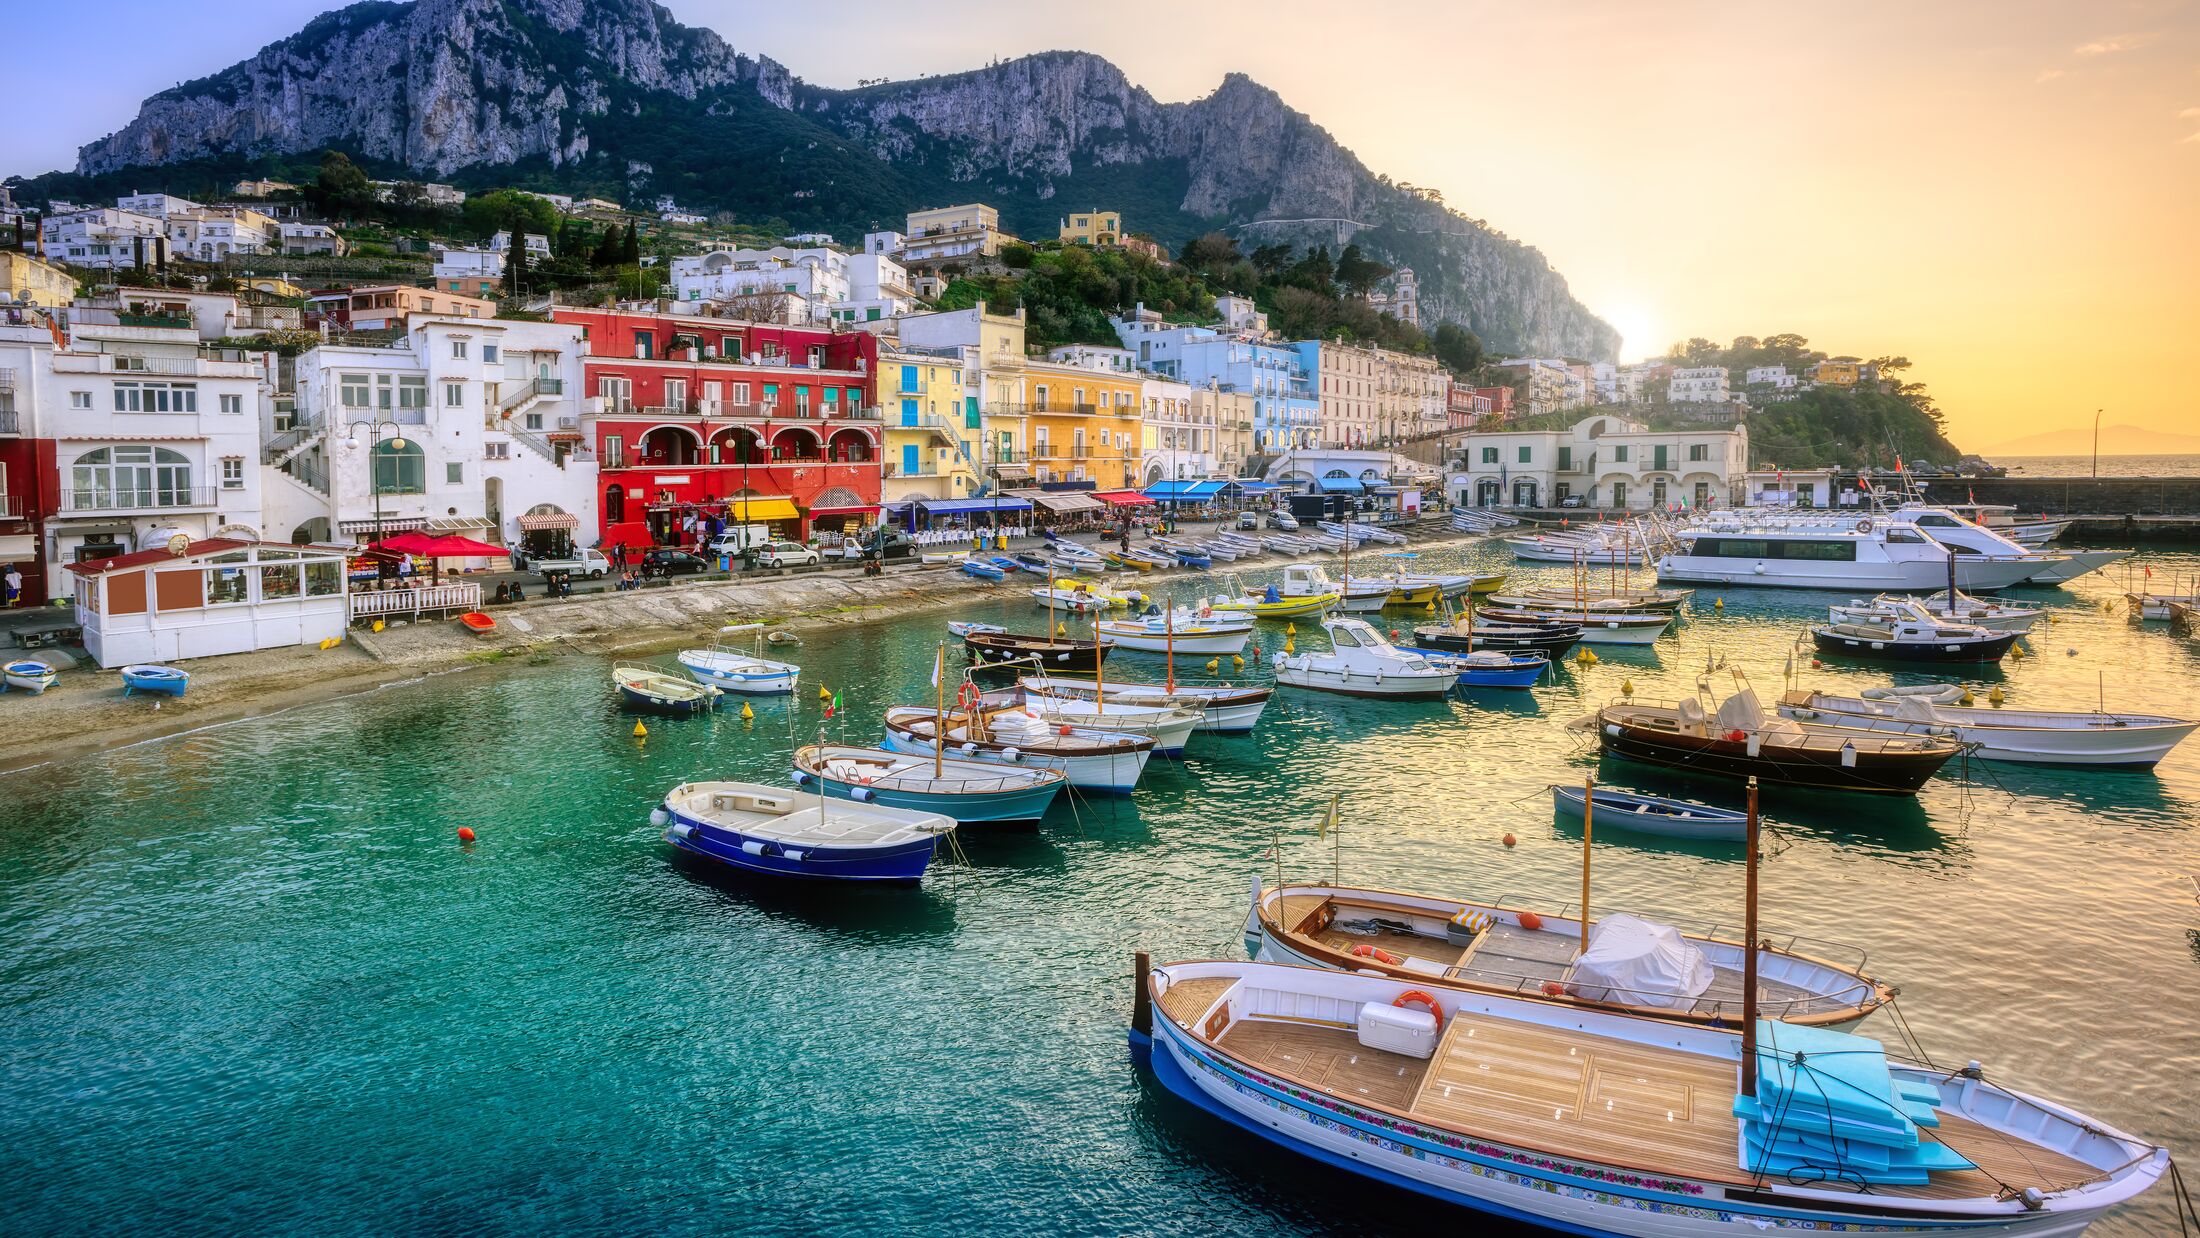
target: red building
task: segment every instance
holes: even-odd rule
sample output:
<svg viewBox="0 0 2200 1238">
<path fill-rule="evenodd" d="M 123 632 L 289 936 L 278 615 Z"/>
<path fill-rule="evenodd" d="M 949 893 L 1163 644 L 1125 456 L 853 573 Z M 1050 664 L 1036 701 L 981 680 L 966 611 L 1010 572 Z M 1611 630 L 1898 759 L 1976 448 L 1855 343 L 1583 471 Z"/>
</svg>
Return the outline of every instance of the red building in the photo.
<svg viewBox="0 0 2200 1238">
<path fill-rule="evenodd" d="M 1447 428 L 1454 430 L 1469 429 L 1491 415 L 1493 410 L 1492 401 L 1478 389 L 1454 383 L 1449 384 L 1447 394 Z"/>
<path fill-rule="evenodd" d="M 22 575 L 21 605 L 40 605 L 48 600 L 43 531 L 44 520 L 58 511 L 60 500 L 56 440 L 37 436 L 51 431 L 37 425 L 37 398 L 42 374 L 50 375 L 52 354 L 62 339 L 45 314 L 18 306 L 0 308 L 0 576 L 11 563 Z"/>
<path fill-rule="evenodd" d="M 640 547 L 681 542 L 681 518 L 690 513 L 725 516 L 733 523 L 764 523 L 792 538 L 864 523 L 880 504 L 882 425 L 876 406 L 877 338 L 867 333 L 683 315 L 559 308 L 555 319 L 582 327 L 586 394 L 601 402 L 595 421 L 602 544 Z"/>
<path fill-rule="evenodd" d="M 1497 420 L 1509 419 L 1514 412 L 1515 402 L 1514 388 L 1506 386 L 1472 388 L 1473 393 L 1478 396 L 1487 398 L 1488 404 L 1482 415 Z"/>
</svg>

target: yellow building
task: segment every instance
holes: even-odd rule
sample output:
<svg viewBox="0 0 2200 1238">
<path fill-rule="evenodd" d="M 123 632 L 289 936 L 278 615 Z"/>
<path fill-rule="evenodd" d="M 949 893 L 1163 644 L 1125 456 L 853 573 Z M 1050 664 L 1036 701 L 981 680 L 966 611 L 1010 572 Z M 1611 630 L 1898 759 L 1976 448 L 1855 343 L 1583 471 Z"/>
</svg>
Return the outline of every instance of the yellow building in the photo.
<svg viewBox="0 0 2200 1238">
<path fill-rule="evenodd" d="M 980 424 L 974 456 L 982 485 L 997 489 L 1022 485 L 1033 477 L 1028 450 L 1028 418 L 1024 412 L 1025 320 L 1022 308 L 1008 314 L 992 313 L 982 302 L 973 308 L 905 315 L 894 324 L 903 349 L 924 353 L 954 352 L 962 358 L 961 384 L 966 424 L 973 399 L 979 412 Z M 891 409 L 898 409 L 898 394 L 882 386 L 881 402 Z M 899 381 L 899 373 L 882 373 L 882 383 Z"/>
<path fill-rule="evenodd" d="M 1860 379 L 1859 363 L 1852 361 L 1821 361 L 1812 368 L 1811 377 L 1815 382 L 1826 385 L 1849 387 L 1856 385 Z"/>
<path fill-rule="evenodd" d="M 905 234 L 897 258 L 905 264 L 974 256 L 989 257 L 997 255 L 1003 243 L 1016 239 L 1000 231 L 998 210 L 983 204 L 964 204 L 910 213 L 907 217 Z"/>
<path fill-rule="evenodd" d="M 27 298 L 47 308 L 68 306 L 75 298 L 78 291 L 76 278 L 59 267 L 27 254 L 11 250 L 0 250 L 0 295 L 10 299 Z"/>
<path fill-rule="evenodd" d="M 982 418 L 976 392 L 965 391 L 963 351 L 958 347 L 923 348 L 905 347 L 883 351 L 878 364 L 879 399 L 885 426 L 885 454 L 881 497 L 888 503 L 915 498 L 957 498 L 975 495 L 981 488 Z"/>
<path fill-rule="evenodd" d="M 1119 212 L 1109 211 L 1072 214 L 1060 227 L 1059 239 L 1066 243 L 1080 243 L 1097 246 L 1113 246 L 1120 242 L 1122 235 L 1121 218 Z"/>
<path fill-rule="evenodd" d="M 1090 481 L 1100 490 L 1132 488 L 1137 484 L 1143 429 L 1141 375 L 1062 362 L 1032 360 L 1026 363 L 1024 377 L 1031 464 L 1035 481 Z"/>
<path fill-rule="evenodd" d="M 238 280 L 239 289 L 247 289 L 283 298 L 302 299 L 308 295 L 307 290 L 280 276 L 246 276 Z"/>
</svg>

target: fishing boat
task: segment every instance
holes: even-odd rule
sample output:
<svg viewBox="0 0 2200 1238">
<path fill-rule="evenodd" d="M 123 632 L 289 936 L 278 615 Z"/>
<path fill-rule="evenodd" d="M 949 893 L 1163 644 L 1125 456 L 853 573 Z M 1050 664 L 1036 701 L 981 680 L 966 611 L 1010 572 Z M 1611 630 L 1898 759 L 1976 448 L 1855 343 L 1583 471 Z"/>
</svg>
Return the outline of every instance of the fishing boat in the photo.
<svg viewBox="0 0 2200 1238">
<path fill-rule="evenodd" d="M 1475 650 L 1471 652 L 1444 653 L 1418 649 L 1406 649 L 1425 659 L 1432 666 L 1455 673 L 1458 685 L 1468 687 L 1525 689 L 1533 686 L 1550 666 L 1550 658 L 1539 653 L 1515 650 Z"/>
<path fill-rule="evenodd" d="M 1193 730 L 1220 733 L 1243 733 L 1252 731 L 1274 692 L 1269 687 L 1178 683 L 1173 685 L 1144 682 L 1098 681 L 1050 675 L 1032 675 L 1019 678 L 1018 684 L 1031 694 L 1060 699 L 1105 700 L 1112 704 L 1162 706 L 1198 710 L 1202 715 Z"/>
<path fill-rule="evenodd" d="M 1699 841 L 1740 841 L 1746 836 L 1746 813 L 1688 801 L 1599 788 L 1592 793 L 1579 786 L 1553 785 L 1554 816 L 1579 827 L 1585 820 L 1585 808 L 1593 802 L 1592 818 L 1596 829 L 1617 828 L 1630 832 Z"/>
<path fill-rule="evenodd" d="M 945 626 L 949 633 L 959 638 L 974 634 L 998 634 L 1005 633 L 1006 629 L 999 625 L 977 621 L 965 621 L 949 620 Z"/>
<path fill-rule="evenodd" d="M 44 662 L 27 658 L 11 660 L 0 666 L 0 682 L 4 682 L 5 688 L 22 690 L 35 695 L 42 694 L 58 680 L 58 671 Z"/>
<path fill-rule="evenodd" d="M 631 710 L 673 716 L 691 716 L 707 712 L 714 708 L 720 696 L 720 689 L 713 685 L 695 682 L 687 678 L 646 667 L 622 666 L 613 668 L 612 677 L 624 705 Z"/>
<path fill-rule="evenodd" d="M 1420 655 L 1396 648 L 1366 621 L 1350 617 L 1325 619 L 1322 625 L 1332 640 L 1331 650 L 1298 654 L 1277 653 L 1272 663 L 1279 684 L 1346 695 L 1406 699 L 1436 699 L 1445 696 L 1458 678 L 1453 671 L 1434 666 Z"/>
<path fill-rule="evenodd" d="M 1544 609 L 1526 610 L 1490 606 L 1480 611 L 1481 616 L 1493 622 L 1578 628 L 1578 639 L 1583 643 L 1618 645 L 1652 645 L 1674 621 L 1674 615 L 1661 612 L 1584 611 L 1565 609 Z"/>
<path fill-rule="evenodd" d="M 2015 631 L 1998 632 L 1979 627 L 1942 621 L 1911 604 L 1908 610 L 1892 610 L 1871 622 L 1845 621 L 1811 626 L 1810 631 L 1819 654 L 1875 660 L 1938 663 L 1979 663 L 1999 661 L 2022 635 Z"/>
<path fill-rule="evenodd" d="M 1007 572 L 996 564 L 985 560 L 974 558 L 963 558 L 960 563 L 960 570 L 966 575 L 993 582 L 999 582 L 1005 580 Z"/>
<path fill-rule="evenodd" d="M 1671 704 L 1625 702 L 1608 706 L 1569 725 L 1576 730 L 1595 730 L 1602 751 L 1608 755 L 1703 776 L 1736 779 L 1755 777 L 1768 784 L 1911 796 L 1964 747 L 1955 740 L 1936 736 L 1878 736 L 1827 728 L 1812 728 L 1781 717 L 1767 717 L 1752 689 L 1742 686 L 1710 712 L 1693 696 Z"/>
<path fill-rule="evenodd" d="M 2151 768 L 2200 726 L 2200 722 L 2148 714 L 1965 707 L 1914 696 L 1877 700 L 1799 690 L 1786 693 L 1777 708 L 1780 715 L 1792 720 L 1873 733 L 1945 737 L 1970 746 L 1983 759 L 2017 763 Z"/>
<path fill-rule="evenodd" d="M 1029 711 L 1018 708 L 977 711 L 978 726 L 971 727 L 971 704 L 962 703 L 944 715 L 946 754 L 969 760 L 1061 771 L 1078 790 L 1128 793 L 1134 789 L 1157 745 L 1154 738 L 1100 729 L 1051 725 Z M 886 746 L 898 751 L 928 755 L 937 750 L 933 737 L 941 721 L 929 707 L 893 707 L 885 714 Z"/>
<path fill-rule="evenodd" d="M 1065 587 L 1050 586 L 1030 590 L 1033 600 L 1047 610 L 1081 614 L 1102 611 L 1115 604 L 1114 598 L 1077 585 Z"/>
<path fill-rule="evenodd" d="M 1128 704 L 1106 698 L 1058 697 L 1013 687 L 982 694 L 981 709 L 989 711 L 1022 710 L 1055 728 L 1070 727 L 1152 738 L 1154 743 L 1153 756 L 1178 758 L 1201 719 L 1201 711 L 1169 705 Z"/>
<path fill-rule="evenodd" d="M 891 808 L 944 815 L 962 824 L 1038 821 L 1068 781 L 1060 771 L 1040 768 L 1019 768 L 998 763 L 913 755 L 888 749 L 829 745 L 807 745 L 797 750 L 793 758 L 794 784 L 806 790 L 822 789 L 828 796 Z"/>
<path fill-rule="evenodd" d="M 1237 610 L 1261 618 L 1288 618 L 1323 614 L 1344 603 L 1344 591 L 1316 564 L 1296 563 L 1284 566 L 1281 584 L 1273 583 L 1257 589 L 1245 589 L 1241 597 L 1218 595 L 1211 604 L 1218 610 Z"/>
<path fill-rule="evenodd" d="M 1989 1081 L 1987 1070 L 1904 1063 L 1864 1036 L 1747 1018 L 1738 1033 L 1392 977 L 1254 962 L 1178 962 L 1149 967 L 1141 954 L 1133 970 L 1132 1061 L 1183 1101 L 1312 1162 L 1497 1217 L 1578 1235 L 1677 1238 L 1807 1232 L 1989 1234 L 2002 1238 L 2067 1238 L 2169 1174 L 2170 1152 L 2061 1105 Z M 1431 1227 L 1461 1227 L 1444 1216 Z"/>
<path fill-rule="evenodd" d="M 1447 626 L 1430 625 L 1414 628 L 1410 647 L 1421 652 L 1462 653 L 1484 650 L 1514 650 L 1536 652 L 1555 660 L 1580 641 L 1578 626 L 1561 624 L 1537 625 L 1487 623 L 1462 618 Z"/>
<path fill-rule="evenodd" d="M 796 664 L 761 657 L 762 624 L 723 625 L 710 648 L 678 651 L 676 659 L 689 676 L 697 682 L 728 691 L 752 695 L 776 695 L 793 693 L 799 679 L 800 667 Z M 743 633 L 757 633 L 756 652 L 748 652 L 728 644 L 724 638 Z"/>
<path fill-rule="evenodd" d="M 1571 589 L 1531 587 L 1514 593 L 1493 593 L 1486 598 L 1488 605 L 1518 609 L 1637 613 L 1676 613 L 1688 600 L 1694 591 L 1686 589 L 1615 590 Z"/>
<path fill-rule="evenodd" d="M 1963 624 L 1995 631 L 2027 633 L 2044 612 L 2040 608 L 2015 606 L 1989 601 L 1958 592 L 1956 605 L 1950 607 L 1945 590 L 1921 599 L 1882 594 L 1869 601 L 1854 600 L 1847 604 L 1829 607 L 1829 619 L 1835 623 L 1875 623 L 1898 617 Z"/>
<path fill-rule="evenodd" d="M 1414 981 L 1509 995 L 1538 995 L 1554 1003 L 1703 1026 L 1733 1026 L 1740 1016 L 1744 946 L 1713 931 L 1691 934 L 1622 913 L 1592 919 L 1587 953 L 1578 912 L 1542 913 L 1497 902 L 1328 885 L 1286 885 L 1264 890 L 1256 881 L 1247 927 L 1248 950 L 1261 961 L 1344 970 L 1364 970 Z M 1865 973 L 1861 949 L 1784 937 L 1777 947 L 1761 933 L 1757 961 L 1760 1013 L 1767 1018 L 1811 1026 L 1852 1027 L 1890 1000 L 1894 992 Z M 1600 799 L 1593 820 L 1601 830 L 1609 821 Z M 1833 953 L 1854 962 L 1827 961 Z"/>
<path fill-rule="evenodd" d="M 2200 605 L 2200 594 L 2188 593 L 2140 591 L 2130 591 L 2123 594 L 2130 614 L 2142 620 L 2164 621 L 2172 618 L 2172 607 L 2179 605 L 2190 607 Z"/>
<path fill-rule="evenodd" d="M 974 660 L 982 664 L 1014 664 L 1041 670 L 1086 674 L 1093 673 L 1112 647 L 1109 643 L 1047 635 L 1039 636 L 998 631 L 967 631 L 963 636 L 965 648 Z"/>
<path fill-rule="evenodd" d="M 191 675 L 179 669 L 160 665 L 142 664 L 125 666 L 121 670 L 126 696 L 143 692 L 174 697 L 185 696 Z"/>
<path fill-rule="evenodd" d="M 497 625 L 493 617 L 481 612 L 467 612 L 457 616 L 457 622 L 475 635 L 487 635 L 492 633 Z"/>
<path fill-rule="evenodd" d="M 1180 608 L 1170 614 L 1099 620 L 1094 627 L 1099 637 L 1113 645 L 1140 652 L 1215 655 L 1236 655 L 1244 649 L 1253 631 L 1253 618 L 1232 611 L 1200 613 Z"/>
<path fill-rule="evenodd" d="M 651 815 L 652 822 L 665 828 L 665 840 L 676 848 L 755 873 L 811 879 L 912 883 L 920 880 L 941 839 L 954 830 L 956 822 L 945 815 L 816 796 L 801 796 L 785 790 L 740 781 L 685 782 L 672 789 Z"/>
</svg>

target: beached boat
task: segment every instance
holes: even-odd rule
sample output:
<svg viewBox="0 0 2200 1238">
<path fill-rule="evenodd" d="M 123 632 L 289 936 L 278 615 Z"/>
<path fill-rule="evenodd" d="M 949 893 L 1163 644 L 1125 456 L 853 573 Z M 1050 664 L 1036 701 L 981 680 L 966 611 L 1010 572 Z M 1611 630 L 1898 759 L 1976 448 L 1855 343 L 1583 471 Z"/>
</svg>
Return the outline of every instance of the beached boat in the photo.
<svg viewBox="0 0 2200 1238">
<path fill-rule="evenodd" d="M 1107 643 L 1042 635 L 1036 636 L 995 630 L 991 631 L 968 631 L 963 636 L 965 648 L 974 660 L 985 665 L 999 664 L 1060 672 L 1092 673 L 1113 647 Z"/>
<path fill-rule="evenodd" d="M 1058 770 L 1079 790 L 1127 793 L 1134 789 L 1157 745 L 1152 737 L 1098 729 L 1050 725 L 1035 714 L 1016 708 L 979 711 L 980 725 L 973 731 L 969 713 L 960 706 L 945 713 L 946 754 L 975 761 Z M 893 707 L 885 715 L 886 745 L 894 750 L 929 755 L 935 751 L 935 709 L 923 707 Z"/>
<path fill-rule="evenodd" d="M 1530 651 L 1481 649 L 1470 652 L 1445 653 L 1418 649 L 1405 649 L 1422 657 L 1432 666 L 1454 672 L 1458 685 L 1467 687 L 1526 689 L 1534 685 L 1549 667 L 1551 659 L 1542 654 Z"/>
<path fill-rule="evenodd" d="M 1832 1030 L 1748 1019 L 1743 1034 L 1384 976 L 1252 962 L 1180 962 L 1149 967 L 1137 958 L 1131 1032 L 1132 1059 L 1177 1097 L 1312 1162 L 1501 1218 L 1599 1238 L 1698 1238 L 1778 1232 L 1989 1234 L 2002 1238 L 2069 1238 L 2169 1173 L 2169 1152 L 2061 1105 L 1990 1082 L 1985 1071 L 1898 1062 L 1873 1040 Z"/>
<path fill-rule="evenodd" d="M 1584 822 L 1585 808 L 1593 802 L 1593 825 L 1596 830 L 1615 828 L 1631 832 L 1702 841 L 1740 841 L 1746 836 L 1746 813 L 1688 801 L 1599 788 L 1592 795 L 1580 786 L 1553 785 L 1554 816 L 1577 827 Z"/>
<path fill-rule="evenodd" d="M 190 673 L 174 668 L 160 665 L 143 664 L 124 666 L 121 670 L 126 696 L 142 692 L 177 697 L 185 696 L 190 678 Z"/>
<path fill-rule="evenodd" d="M 457 622 L 469 631 L 477 635 L 490 635 L 497 626 L 494 618 L 482 612 L 467 612 L 457 616 Z"/>
<path fill-rule="evenodd" d="M 1108 680 L 1103 684 L 1090 679 L 1075 679 L 1052 675 L 1032 675 L 1019 678 L 1018 684 L 1034 695 L 1064 699 L 1105 700 L 1113 704 L 1167 706 L 1200 711 L 1201 717 L 1193 730 L 1220 733 L 1251 732 L 1273 694 L 1272 687 L 1179 683 L 1174 685 Z"/>
<path fill-rule="evenodd" d="M 759 623 L 722 626 L 716 641 L 707 649 L 680 650 L 676 656 L 677 661 L 694 680 L 723 690 L 752 695 L 792 694 L 799 679 L 800 667 L 792 663 L 765 658 L 760 655 L 762 636 L 757 641 L 758 652 L 747 652 L 727 644 L 724 638 L 730 635 L 762 632 Z"/>
<path fill-rule="evenodd" d="M 714 686 L 648 667 L 622 666 L 613 668 L 612 679 L 627 709 L 671 716 L 691 716 L 714 709 L 721 691 Z"/>
<path fill-rule="evenodd" d="M 1007 571 L 995 564 L 985 560 L 973 558 L 964 558 L 960 563 L 960 570 L 966 575 L 993 582 L 1005 581 Z"/>
<path fill-rule="evenodd" d="M 1396 648 L 1364 619 L 1334 618 L 1322 621 L 1333 645 L 1330 650 L 1295 654 L 1277 653 L 1272 661 L 1278 684 L 1346 695 L 1408 699 L 1434 699 L 1444 697 L 1457 680 L 1456 672 L 1436 667 L 1420 655 Z"/>
<path fill-rule="evenodd" d="M 675 786 L 651 815 L 652 822 L 665 828 L 666 841 L 679 849 L 756 873 L 797 878 L 908 883 L 920 880 L 942 837 L 954 830 L 956 821 L 944 815 L 796 793 L 752 783 L 704 780 Z"/>
<path fill-rule="evenodd" d="M 1934 736 L 1876 736 L 1809 726 L 1765 714 L 1753 691 L 1744 686 L 1708 713 L 1696 697 L 1669 704 L 1627 702 L 1608 706 L 1569 725 L 1576 729 L 1595 731 L 1604 754 L 1703 776 L 1737 779 L 1758 778 L 1764 782 L 1820 789 L 1911 795 L 1964 747 L 1953 740 Z"/>
<path fill-rule="evenodd" d="M 1819 654 L 1874 660 L 1938 663 L 1979 663 L 1999 661 L 2022 635 L 2014 631 L 1998 632 L 1979 627 L 1939 620 L 1911 604 L 1904 610 L 1891 610 L 1872 621 L 1831 622 L 1809 628 Z"/>
<path fill-rule="evenodd" d="M 4 682 L 4 688 L 25 691 L 35 695 L 42 694 L 58 680 L 58 671 L 44 662 L 27 658 L 11 660 L 0 666 L 0 682 Z"/>
<path fill-rule="evenodd" d="M 1539 995 L 1548 1001 L 1703 1026 L 1735 1026 L 1740 1016 L 1744 945 L 1714 934 L 1688 934 L 1635 917 L 1610 914 L 1592 919 L 1588 954 L 1584 952 L 1579 914 L 1540 913 L 1504 903 L 1328 885 L 1287 885 L 1265 890 L 1256 883 L 1246 928 L 1248 949 L 1261 961 L 1346 970 L 1365 970 L 1410 980 L 1512 995 Z M 1784 937 L 1776 950 L 1762 933 L 1758 952 L 1759 1012 L 1766 1018 L 1815 1026 L 1852 1027 L 1890 1000 L 1893 992 L 1863 972 L 1863 950 Z M 1608 823 L 1601 800 L 1593 819 L 1598 830 Z M 1853 962 L 1827 961 L 1834 953 Z"/>
<path fill-rule="evenodd" d="M 2200 722 L 2148 714 L 1965 707 L 1914 696 L 1877 700 L 1798 690 L 1784 695 L 1777 712 L 1794 721 L 1885 734 L 1937 736 L 1974 746 L 1975 754 L 1985 759 L 2017 763 L 2114 766 L 2145 768 L 2153 766 L 2196 729 Z"/>
<path fill-rule="evenodd" d="M 1244 649 L 1253 631 L 1253 618 L 1232 611 L 1202 615 L 1180 608 L 1171 614 L 1099 620 L 1094 627 L 1099 637 L 1120 648 L 1142 652 L 1211 655 L 1236 655 Z"/>
<path fill-rule="evenodd" d="M 1014 562 L 1019 570 L 1046 577 L 1053 571 L 1053 556 L 1028 552 L 1019 552 L 1006 556 L 1010 561 Z"/>
<path fill-rule="evenodd" d="M 898 752 L 889 749 L 810 744 L 794 752 L 793 776 L 796 786 L 842 799 L 892 808 L 945 815 L 962 824 L 1037 821 L 1068 782 L 1061 771 Z"/>
<path fill-rule="evenodd" d="M 1148 571 L 1177 565 L 1174 555 L 1165 556 L 1158 553 L 1134 548 L 1105 551 L 1106 562 L 1111 566 L 1136 571 Z"/>
<path fill-rule="evenodd" d="M 1492 607 L 1478 611 L 1481 617 L 1491 622 L 1521 624 L 1529 626 L 1568 626 L 1578 629 L 1578 639 L 1583 643 L 1620 645 L 1652 645 L 1674 621 L 1674 615 L 1662 612 L 1586 611 L 1554 608 L 1523 609 Z"/>
</svg>

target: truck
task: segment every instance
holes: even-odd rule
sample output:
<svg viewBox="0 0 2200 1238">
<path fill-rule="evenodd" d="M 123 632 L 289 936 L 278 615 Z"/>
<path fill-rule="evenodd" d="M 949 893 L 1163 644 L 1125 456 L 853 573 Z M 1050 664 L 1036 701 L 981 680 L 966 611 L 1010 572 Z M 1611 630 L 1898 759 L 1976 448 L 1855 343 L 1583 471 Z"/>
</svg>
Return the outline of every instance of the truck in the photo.
<svg viewBox="0 0 2200 1238">
<path fill-rule="evenodd" d="M 534 573 L 547 577 L 553 574 L 602 578 L 611 570 L 611 562 L 599 549 L 575 549 L 568 557 L 530 560 L 528 567 Z"/>
<path fill-rule="evenodd" d="M 703 557 L 712 561 L 729 563 L 749 556 L 773 540 L 768 526 L 760 523 L 727 525 L 704 549 Z"/>
</svg>

